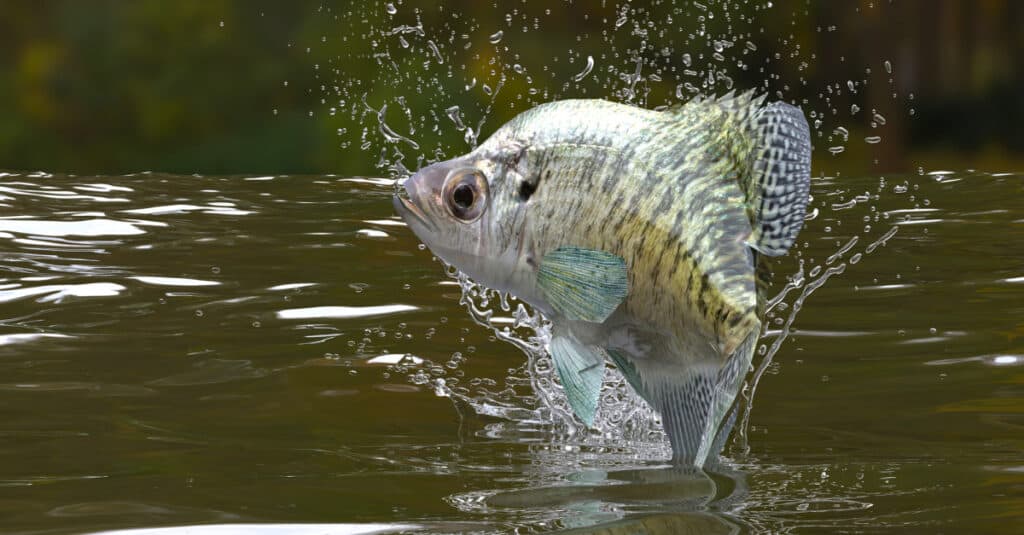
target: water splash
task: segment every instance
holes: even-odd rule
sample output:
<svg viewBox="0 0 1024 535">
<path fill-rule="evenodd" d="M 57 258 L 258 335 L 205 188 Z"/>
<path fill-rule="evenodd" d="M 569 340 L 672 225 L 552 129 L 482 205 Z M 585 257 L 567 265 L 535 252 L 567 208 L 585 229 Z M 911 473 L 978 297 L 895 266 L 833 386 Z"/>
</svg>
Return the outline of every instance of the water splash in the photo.
<svg viewBox="0 0 1024 535">
<path fill-rule="evenodd" d="M 787 11 L 768 2 L 689 2 L 681 0 L 646 6 L 615 2 L 590 8 L 585 15 L 603 21 L 599 32 L 583 32 L 572 46 L 551 56 L 519 54 L 535 34 L 556 29 L 562 20 L 557 8 L 525 5 L 503 12 L 504 23 L 480 20 L 468 13 L 456 18 L 417 9 L 390 10 L 371 32 L 353 32 L 371 43 L 368 57 L 333 58 L 334 76 L 323 85 L 325 106 L 345 108 L 365 122 L 358 141 L 365 150 L 379 149 L 378 167 L 394 179 L 408 174 L 411 160 L 416 167 L 466 152 L 478 143 L 480 135 L 500 117 L 560 98 L 599 97 L 660 110 L 698 96 L 750 88 L 802 107 L 812 126 L 815 176 L 807 225 L 820 225 L 836 242 L 823 261 L 803 255 L 809 244 L 800 244 L 774 268 L 784 282 L 769 300 L 764 334 L 771 342 L 758 349 L 758 366 L 742 393 L 744 438 L 757 385 L 785 341 L 795 332 L 796 317 L 810 295 L 851 268 L 866 269 L 863 259 L 894 236 L 898 219 L 916 214 L 921 202 L 898 194 L 916 184 L 883 185 L 875 192 L 846 192 L 840 174 L 831 170 L 832 163 L 876 159 L 894 123 L 912 116 L 912 94 L 896 86 L 893 61 L 877 57 L 870 63 L 883 69 L 849 65 L 841 79 L 818 81 L 811 77 L 813 63 L 848 63 L 844 56 L 825 57 L 803 48 L 791 32 L 765 33 L 766 20 L 829 34 L 836 26 L 821 27 L 803 10 Z M 506 378 L 502 390 L 493 380 L 455 387 L 435 383 L 436 390 L 476 412 L 506 419 L 483 432 L 491 434 L 537 429 L 585 443 L 624 441 L 664 445 L 655 414 L 631 392 L 615 369 L 609 369 L 597 424 L 589 432 L 575 421 L 559 389 L 546 350 L 551 328 L 544 319 L 511 297 L 496 295 L 451 272 L 462 293 L 462 302 L 476 321 L 523 351 L 527 362 Z M 377 64 L 383 84 L 371 85 L 347 75 L 343 65 L 351 59 Z M 348 19 L 378 20 L 355 8 Z M 886 95 L 887 101 L 868 101 L 871 95 Z M 371 93 L 379 108 L 364 104 Z M 389 105 L 402 113 L 385 117 Z M 863 144 L 850 144 L 851 135 L 865 140 Z"/>
</svg>

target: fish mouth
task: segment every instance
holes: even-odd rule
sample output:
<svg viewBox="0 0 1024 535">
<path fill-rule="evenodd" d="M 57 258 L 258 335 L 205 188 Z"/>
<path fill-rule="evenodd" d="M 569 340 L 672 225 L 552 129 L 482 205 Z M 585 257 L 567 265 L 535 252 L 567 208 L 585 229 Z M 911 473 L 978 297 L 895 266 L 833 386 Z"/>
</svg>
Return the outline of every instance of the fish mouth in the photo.
<svg viewBox="0 0 1024 535">
<path fill-rule="evenodd" d="M 425 213 L 408 197 L 411 193 L 407 186 L 398 188 L 393 197 L 393 205 L 397 213 L 405 219 L 407 223 L 415 222 L 429 230 L 435 231 L 436 227 L 427 217 Z"/>
</svg>

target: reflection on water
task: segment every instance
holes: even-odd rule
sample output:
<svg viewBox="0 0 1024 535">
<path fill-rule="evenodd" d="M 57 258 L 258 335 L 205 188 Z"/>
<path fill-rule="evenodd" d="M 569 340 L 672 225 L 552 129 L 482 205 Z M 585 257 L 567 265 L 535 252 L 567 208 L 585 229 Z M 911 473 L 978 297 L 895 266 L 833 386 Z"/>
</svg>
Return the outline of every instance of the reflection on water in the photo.
<svg viewBox="0 0 1024 535">
<path fill-rule="evenodd" d="M 469 288 L 468 297 L 391 213 L 389 180 L 336 177 L 54 176 L 41 173 L 0 178 L 0 369 L 0 448 L 0 523 L 8 533 L 72 533 L 209 524 L 205 532 L 227 533 L 257 522 L 270 532 L 354 533 L 363 530 L 446 532 L 536 531 L 710 533 L 902 529 L 995 531 L 1024 523 L 1019 497 L 1024 485 L 1021 367 L 1024 360 L 1024 229 L 1018 205 L 1024 184 L 1018 175 L 937 173 L 900 177 L 814 180 L 814 209 L 798 253 L 777 264 L 773 300 L 744 431 L 730 445 L 723 463 L 704 474 L 682 473 L 664 464 L 665 448 L 653 416 L 611 377 L 597 430 L 573 429 L 542 355 L 543 327 L 512 299 Z"/>
</svg>

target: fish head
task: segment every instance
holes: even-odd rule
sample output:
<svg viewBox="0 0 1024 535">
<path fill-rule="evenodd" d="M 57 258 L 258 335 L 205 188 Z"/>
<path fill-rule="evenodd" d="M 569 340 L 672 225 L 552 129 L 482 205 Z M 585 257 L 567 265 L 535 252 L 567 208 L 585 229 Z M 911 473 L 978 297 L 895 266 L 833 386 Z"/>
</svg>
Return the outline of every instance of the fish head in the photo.
<svg viewBox="0 0 1024 535">
<path fill-rule="evenodd" d="M 522 214 L 522 203 L 511 193 L 509 183 L 515 183 L 517 170 L 505 155 L 508 151 L 499 154 L 476 153 L 432 164 L 421 169 L 405 180 L 392 199 L 395 209 L 421 241 L 437 256 L 447 263 L 454 266 L 477 282 L 492 289 L 516 293 L 522 286 L 515 281 L 522 279 L 522 263 L 519 258 L 522 236 L 515 224 Z"/>
</svg>

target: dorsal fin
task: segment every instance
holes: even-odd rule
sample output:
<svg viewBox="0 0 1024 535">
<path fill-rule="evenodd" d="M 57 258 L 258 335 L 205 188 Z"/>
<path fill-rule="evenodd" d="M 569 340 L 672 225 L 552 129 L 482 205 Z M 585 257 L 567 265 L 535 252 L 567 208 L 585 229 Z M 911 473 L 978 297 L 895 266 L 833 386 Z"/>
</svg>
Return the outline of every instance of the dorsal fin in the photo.
<svg viewBox="0 0 1024 535">
<path fill-rule="evenodd" d="M 755 152 L 754 171 L 748 178 L 751 182 L 744 187 L 752 214 L 753 235 L 748 243 L 751 247 L 768 256 L 778 256 L 784 254 L 793 244 L 803 224 L 809 195 L 811 146 L 808 124 L 800 109 L 783 102 L 775 102 L 762 108 L 754 115 L 752 124 Z"/>
<path fill-rule="evenodd" d="M 737 167 L 739 184 L 745 195 L 752 229 L 749 245 L 766 256 L 780 256 L 790 248 L 802 226 L 807 204 L 810 181 L 810 134 L 806 120 L 801 110 L 782 101 L 764 105 L 764 96 L 755 96 L 753 90 L 739 94 L 729 93 L 719 97 L 696 97 L 683 105 L 665 110 L 669 115 L 697 119 L 715 140 L 722 155 L 731 158 Z"/>
</svg>

